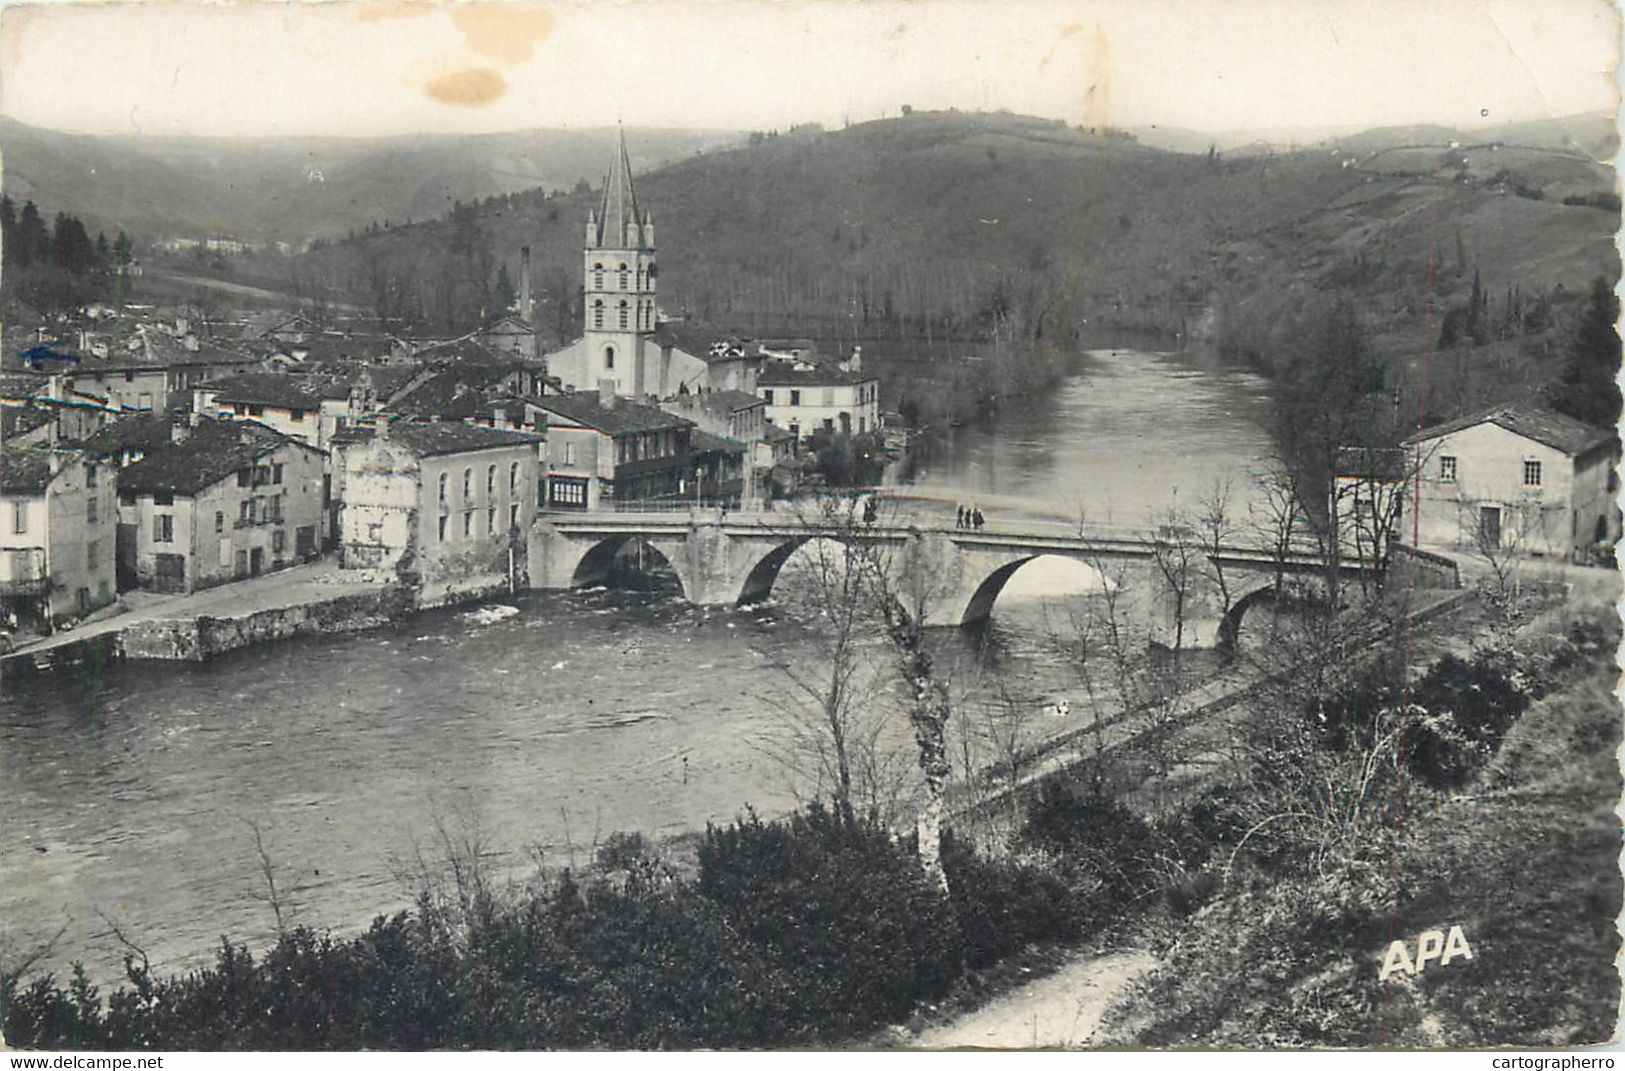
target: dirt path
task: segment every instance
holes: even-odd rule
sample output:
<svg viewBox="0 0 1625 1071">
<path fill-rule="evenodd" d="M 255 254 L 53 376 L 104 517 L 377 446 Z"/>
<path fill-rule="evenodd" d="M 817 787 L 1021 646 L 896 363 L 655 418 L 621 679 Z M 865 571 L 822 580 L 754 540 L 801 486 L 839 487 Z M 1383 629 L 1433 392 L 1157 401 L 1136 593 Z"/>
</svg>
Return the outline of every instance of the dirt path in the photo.
<svg viewBox="0 0 1625 1071">
<path fill-rule="evenodd" d="M 1040 1048 L 1088 1048 L 1106 1009 L 1138 976 L 1154 965 L 1154 957 L 1147 951 L 1130 950 L 1082 956 L 1059 970 L 994 1000 L 989 1004 L 953 1022 L 925 1029 L 914 1042 L 915 1047 L 930 1049 L 967 1048 L 1021 1049 Z"/>
</svg>

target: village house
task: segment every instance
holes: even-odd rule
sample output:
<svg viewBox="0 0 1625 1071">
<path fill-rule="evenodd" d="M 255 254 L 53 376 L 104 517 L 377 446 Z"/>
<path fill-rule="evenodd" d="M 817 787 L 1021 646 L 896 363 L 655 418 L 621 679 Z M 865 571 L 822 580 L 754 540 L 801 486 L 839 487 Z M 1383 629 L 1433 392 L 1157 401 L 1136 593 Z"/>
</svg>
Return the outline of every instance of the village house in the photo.
<svg viewBox="0 0 1625 1071">
<path fill-rule="evenodd" d="M 167 592 L 188 592 L 255 575 L 318 556 L 326 520 L 325 456 L 320 450 L 254 422 L 222 421 L 196 417 L 172 423 L 170 444 L 151 449 L 119 472 L 119 563 L 122 583 Z"/>
<path fill-rule="evenodd" d="M 81 617 L 115 600 L 115 482 L 112 468 L 68 450 L 0 445 L 0 629 L 49 631 L 62 622 Z"/>
<path fill-rule="evenodd" d="M 524 359 L 534 358 L 536 351 L 536 333 L 523 318 L 513 315 L 506 315 L 481 329 L 476 337 L 481 344 L 499 354 Z"/>
<path fill-rule="evenodd" d="M 414 587 L 419 605 L 436 605 L 515 582 L 515 571 L 525 568 L 525 535 L 535 518 L 537 504 L 539 435 L 445 423 L 408 423 L 380 417 L 374 425 L 347 428 L 335 441 L 335 469 L 341 501 L 340 563 L 343 568 L 394 572 Z"/>
<path fill-rule="evenodd" d="M 790 367 L 777 364 L 764 370 L 758 378 L 756 393 L 766 402 L 766 420 L 786 429 L 799 439 L 805 440 L 820 432 L 845 436 L 879 431 L 879 385 L 877 377 L 830 366 Z"/>
<path fill-rule="evenodd" d="M 1500 549 L 1513 552 L 1567 557 L 1594 545 L 1614 542 L 1620 535 L 1620 513 L 1614 502 L 1620 446 L 1617 435 L 1547 409 L 1520 403 L 1499 406 L 1430 428 L 1407 440 L 1417 481 L 1419 540 L 1425 544 Z"/>
<path fill-rule="evenodd" d="M 197 413 L 223 420 L 250 420 L 267 426 L 281 434 L 325 450 L 327 437 L 322 424 L 323 397 L 319 386 L 305 378 L 271 373 L 259 373 L 232 377 L 200 386 L 195 392 L 193 408 Z"/>
<path fill-rule="evenodd" d="M 570 392 L 530 400 L 545 414 L 545 471 L 547 509 L 594 510 L 609 502 L 681 496 L 689 491 L 692 421 L 656 408 L 637 404 L 610 394 L 601 396 L 596 392 Z"/>
</svg>

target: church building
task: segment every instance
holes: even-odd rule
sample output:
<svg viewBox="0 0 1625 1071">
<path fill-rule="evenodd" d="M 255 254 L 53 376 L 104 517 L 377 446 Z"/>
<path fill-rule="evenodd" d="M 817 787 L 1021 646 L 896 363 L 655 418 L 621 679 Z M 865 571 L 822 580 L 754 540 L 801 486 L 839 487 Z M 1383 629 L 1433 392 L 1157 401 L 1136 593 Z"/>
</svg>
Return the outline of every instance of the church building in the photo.
<svg viewBox="0 0 1625 1071">
<path fill-rule="evenodd" d="M 599 207 L 587 220 L 583 256 L 583 337 L 547 356 L 548 372 L 569 389 L 642 400 L 660 400 L 680 394 L 726 389 L 755 393 L 755 375 L 766 358 L 748 352 L 734 340 L 704 337 L 703 330 L 674 331 L 674 325 L 661 323 L 657 311 L 658 268 L 652 216 L 638 206 L 624 134 L 620 134 Z"/>
</svg>

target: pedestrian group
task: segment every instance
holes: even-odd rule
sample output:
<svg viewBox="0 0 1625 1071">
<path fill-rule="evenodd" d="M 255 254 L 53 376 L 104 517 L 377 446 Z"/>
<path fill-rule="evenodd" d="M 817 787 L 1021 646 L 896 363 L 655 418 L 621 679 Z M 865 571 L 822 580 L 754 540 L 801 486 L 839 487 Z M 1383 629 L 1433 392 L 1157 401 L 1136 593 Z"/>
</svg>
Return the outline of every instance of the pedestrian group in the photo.
<svg viewBox="0 0 1625 1071">
<path fill-rule="evenodd" d="M 974 505 L 960 504 L 957 508 L 956 527 L 962 529 L 971 529 L 980 530 L 986 521 L 980 508 Z"/>
</svg>

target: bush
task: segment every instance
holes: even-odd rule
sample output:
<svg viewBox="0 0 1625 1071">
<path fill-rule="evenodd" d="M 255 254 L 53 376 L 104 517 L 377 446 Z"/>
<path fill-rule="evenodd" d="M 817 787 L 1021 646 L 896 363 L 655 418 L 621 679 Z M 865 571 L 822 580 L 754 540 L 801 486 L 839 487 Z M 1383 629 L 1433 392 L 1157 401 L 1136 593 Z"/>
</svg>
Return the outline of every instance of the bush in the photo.
<svg viewBox="0 0 1625 1071">
<path fill-rule="evenodd" d="M 794 978 L 796 1002 L 816 1011 L 815 1033 L 824 1036 L 849 1035 L 905 1015 L 917 1000 L 941 996 L 960 969 L 950 904 L 926 879 L 913 852 L 892 841 L 882 829 L 863 822 L 847 822 L 817 804 L 785 820 L 768 824 L 753 816 L 728 827 L 708 829 L 699 849 L 699 891 L 745 939 L 759 947 L 768 961 Z"/>
<path fill-rule="evenodd" d="M 977 856 L 968 845 L 949 833 L 943 838 L 942 855 L 966 966 L 977 969 L 989 966 L 1032 943 L 1076 940 L 1082 933 L 1089 918 L 1064 875 L 1036 862 L 1021 862 L 1008 859 L 991 860 Z"/>
<path fill-rule="evenodd" d="M 1082 908 L 1094 914 L 1112 914 L 1153 887 L 1157 835 L 1143 818 L 1093 786 L 1080 791 L 1060 782 L 1047 783 L 1029 809 L 1017 843 L 1053 855 L 1066 870 L 1075 895 L 1082 897 Z"/>
<path fill-rule="evenodd" d="M 1484 655 L 1469 662 L 1448 654 L 1433 665 L 1411 691 L 1401 753 L 1408 771 L 1435 787 L 1459 787 L 1493 755 L 1507 731 L 1528 706 L 1528 699 L 1498 662 Z"/>
</svg>

